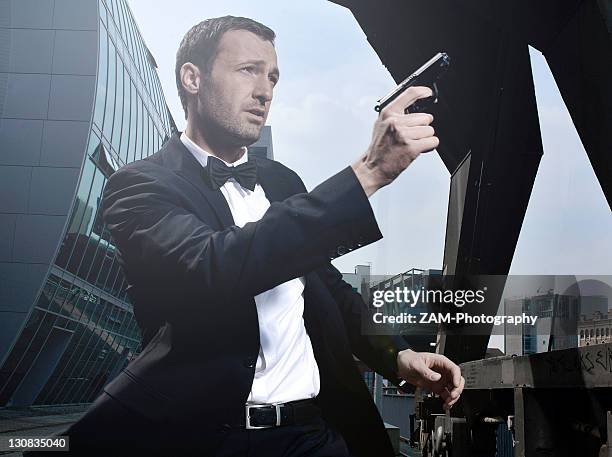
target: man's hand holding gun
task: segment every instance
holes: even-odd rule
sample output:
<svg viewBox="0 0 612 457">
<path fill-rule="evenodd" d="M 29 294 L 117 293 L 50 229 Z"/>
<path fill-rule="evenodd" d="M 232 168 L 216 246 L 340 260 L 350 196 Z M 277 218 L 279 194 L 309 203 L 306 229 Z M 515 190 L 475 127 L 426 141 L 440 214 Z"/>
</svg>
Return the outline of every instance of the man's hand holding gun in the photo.
<svg viewBox="0 0 612 457">
<path fill-rule="evenodd" d="M 375 109 L 380 113 L 373 127 L 372 140 L 365 154 L 356 162 L 352 166 L 364 190 L 369 197 L 379 189 L 393 182 L 420 154 L 434 149 L 440 144 L 432 126 L 433 116 L 422 111 L 430 104 L 437 102 L 438 94 L 436 83 L 451 61 L 445 53 L 439 53 L 401 83 L 389 94 L 381 99 Z"/>
</svg>

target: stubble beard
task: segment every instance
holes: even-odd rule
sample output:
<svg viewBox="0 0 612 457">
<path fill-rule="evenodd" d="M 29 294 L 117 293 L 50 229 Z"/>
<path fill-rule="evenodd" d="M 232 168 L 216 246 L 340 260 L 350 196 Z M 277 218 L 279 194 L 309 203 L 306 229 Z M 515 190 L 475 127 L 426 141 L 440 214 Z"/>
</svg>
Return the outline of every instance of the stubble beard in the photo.
<svg viewBox="0 0 612 457">
<path fill-rule="evenodd" d="M 246 121 L 242 121 L 238 115 L 233 115 L 225 104 L 219 103 L 213 98 L 206 98 L 201 94 L 200 101 L 201 110 L 200 115 L 203 128 L 213 141 L 238 147 L 248 146 L 254 143 L 259 139 L 263 125 L 256 125 Z M 206 90 L 202 93 L 211 93 Z"/>
</svg>

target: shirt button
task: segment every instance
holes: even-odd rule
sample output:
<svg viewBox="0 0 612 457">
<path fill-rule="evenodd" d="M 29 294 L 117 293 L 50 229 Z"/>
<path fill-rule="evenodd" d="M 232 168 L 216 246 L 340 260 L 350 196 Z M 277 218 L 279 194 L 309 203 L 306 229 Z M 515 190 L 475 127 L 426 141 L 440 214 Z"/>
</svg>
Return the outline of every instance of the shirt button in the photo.
<svg viewBox="0 0 612 457">
<path fill-rule="evenodd" d="M 256 359 L 250 357 L 245 359 L 244 360 L 244 366 L 247 368 L 254 368 L 256 365 Z"/>
</svg>

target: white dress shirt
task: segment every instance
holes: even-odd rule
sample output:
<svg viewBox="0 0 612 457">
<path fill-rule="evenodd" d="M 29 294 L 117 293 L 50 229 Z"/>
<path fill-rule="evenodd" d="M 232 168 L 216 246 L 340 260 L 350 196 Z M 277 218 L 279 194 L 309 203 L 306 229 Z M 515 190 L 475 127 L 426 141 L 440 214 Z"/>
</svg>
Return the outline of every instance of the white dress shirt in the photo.
<svg viewBox="0 0 612 457">
<path fill-rule="evenodd" d="M 319 393 L 320 385 L 319 371 L 314 355 L 311 342 L 305 328 L 303 318 L 305 277 L 299 277 L 281 284 L 254 297 L 258 315 L 261 346 L 257 360 L 252 388 L 247 401 L 251 403 L 277 403 L 315 397 Z M 229 206 L 235 225 L 242 227 L 247 223 L 259 220 L 271 205 L 262 188 L 258 183 L 253 191 L 245 189 L 231 177 L 220 189 Z M 207 164 L 209 154 L 196 144 L 183 132 L 180 138 L 183 143 L 204 168 Z M 227 166 L 236 166 L 248 161 L 248 152 L 245 147 L 241 158 L 231 164 L 224 161 Z"/>
</svg>

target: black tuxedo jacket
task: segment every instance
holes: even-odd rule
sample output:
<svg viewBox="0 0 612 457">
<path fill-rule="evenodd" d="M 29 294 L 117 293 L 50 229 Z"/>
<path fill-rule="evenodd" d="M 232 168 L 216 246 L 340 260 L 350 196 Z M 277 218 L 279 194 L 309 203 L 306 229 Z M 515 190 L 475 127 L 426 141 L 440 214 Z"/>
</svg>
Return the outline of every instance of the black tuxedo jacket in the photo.
<svg viewBox="0 0 612 457">
<path fill-rule="evenodd" d="M 361 333 L 362 314 L 369 312 L 360 295 L 352 290 L 329 261 L 332 257 L 381 238 L 369 201 L 350 166 L 308 192 L 297 174 L 275 161 L 256 158 L 259 181 L 272 205 L 261 220 L 237 228 L 221 191 L 212 191 L 203 178 L 202 167 L 175 134 L 158 153 L 123 167 L 110 177 L 103 193 L 103 217 L 118 250 L 117 254 L 129 285 L 128 291 L 143 338 L 143 351 L 104 389 L 108 394 L 156 423 L 163 424 L 170 436 L 198 436 L 198 446 L 212 452 L 228 426 L 244 420 L 244 404 L 250 392 L 260 345 L 258 321 L 254 296 L 292 278 L 306 276 L 304 319 L 319 369 L 321 386 L 318 398 L 326 421 L 341 432 L 354 455 L 393 455 L 383 423 L 354 362 L 352 354 L 391 381 L 396 381 L 396 362 L 399 340 L 378 336 L 366 336 Z"/>
</svg>

